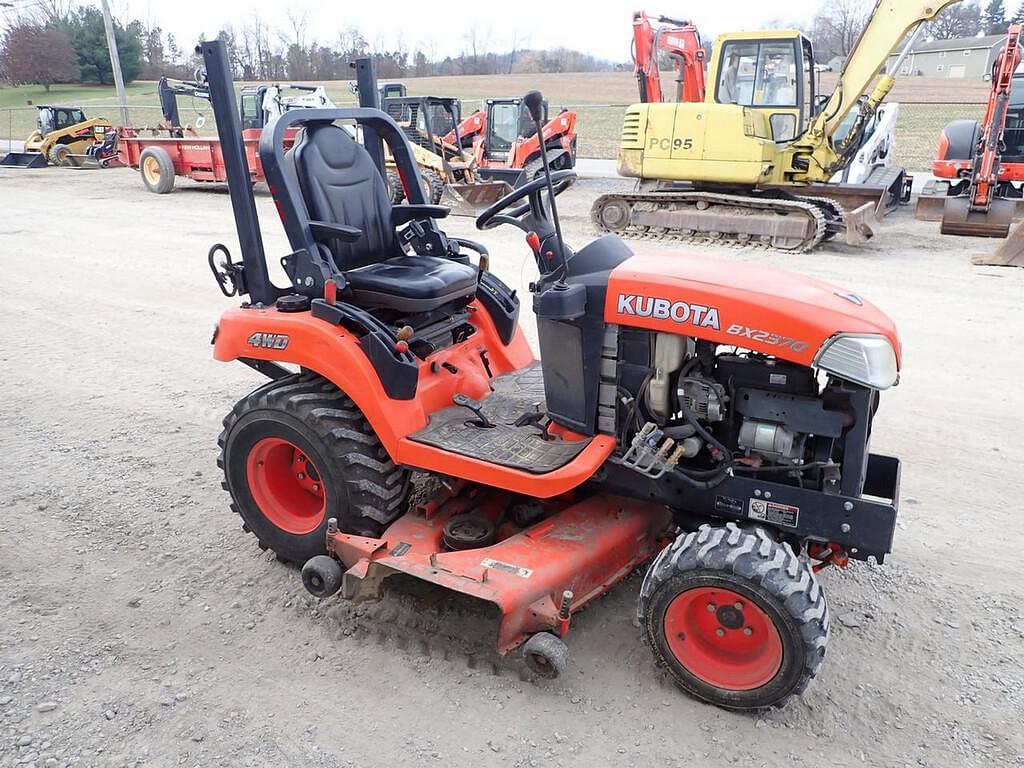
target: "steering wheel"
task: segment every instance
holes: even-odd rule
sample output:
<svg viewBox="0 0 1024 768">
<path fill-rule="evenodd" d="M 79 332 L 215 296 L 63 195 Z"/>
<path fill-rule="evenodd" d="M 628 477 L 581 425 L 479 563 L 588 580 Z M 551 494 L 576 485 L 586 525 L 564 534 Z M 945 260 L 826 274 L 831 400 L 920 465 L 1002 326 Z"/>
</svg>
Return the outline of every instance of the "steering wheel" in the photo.
<svg viewBox="0 0 1024 768">
<path fill-rule="evenodd" d="M 547 190 L 547 181 L 544 175 L 514 190 L 494 203 L 480 214 L 476 220 L 476 227 L 480 230 L 490 230 L 502 224 L 510 224 L 524 231 L 529 231 L 518 219 L 532 209 L 542 217 L 546 219 L 540 198 L 540 192 Z M 554 196 L 559 195 L 574 184 L 577 178 L 575 171 L 564 170 L 551 173 L 551 179 Z M 506 213 L 505 211 L 528 196 L 530 201 L 513 208 Z"/>
</svg>

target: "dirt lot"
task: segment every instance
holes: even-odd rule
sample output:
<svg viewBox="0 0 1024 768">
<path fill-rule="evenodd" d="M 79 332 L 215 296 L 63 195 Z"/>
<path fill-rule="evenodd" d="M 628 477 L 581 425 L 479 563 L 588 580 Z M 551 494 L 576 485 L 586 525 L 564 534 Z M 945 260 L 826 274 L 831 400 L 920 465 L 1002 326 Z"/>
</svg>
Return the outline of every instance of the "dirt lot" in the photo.
<svg viewBox="0 0 1024 768">
<path fill-rule="evenodd" d="M 145 193 L 131 171 L 77 172 L 49 169 L 35 173 L 0 170 L 0 253 L 5 289 L 0 311 L 0 509 L 0 766 L 162 766 L 577 766 L 1024 766 L 1024 613 L 1019 559 L 1024 546 L 1019 501 L 1024 491 L 1022 312 L 1024 271 L 970 267 L 967 259 L 993 242 L 944 238 L 905 212 L 890 218 L 870 245 L 857 251 L 837 244 L 803 257 L 756 251 L 708 251 L 727 270 L 762 261 L 833 280 L 878 302 L 902 328 L 906 362 L 902 384 L 883 398 L 873 448 L 905 459 L 902 510 L 894 553 L 884 567 L 861 564 L 824 576 L 835 626 L 823 672 L 804 697 L 761 717 L 729 714 L 688 700 L 656 672 L 631 617 L 639 579 L 634 576 L 577 618 L 570 641 L 573 666 L 567 678 L 549 684 L 524 681 L 518 660 L 495 661 L 487 649 L 496 625 L 485 611 L 447 601 L 427 608 L 407 591 L 359 608 L 307 598 L 296 571 L 260 553 L 228 508 L 214 459 L 220 418 L 260 377 L 242 366 L 210 359 L 210 333 L 219 311 L 230 305 L 215 289 L 204 260 L 212 241 L 235 243 L 226 194 L 191 184 L 164 198 Z M 523 287 L 534 272 L 518 233 L 500 230 L 484 236 L 502 277 Z M 595 194 L 619 182 L 587 181 L 565 196 L 565 233 L 577 244 L 592 236 L 585 215 Z M 285 253 L 269 196 L 258 198 L 271 255 Z M 450 230 L 472 237 L 470 220 L 452 220 Z"/>
</svg>

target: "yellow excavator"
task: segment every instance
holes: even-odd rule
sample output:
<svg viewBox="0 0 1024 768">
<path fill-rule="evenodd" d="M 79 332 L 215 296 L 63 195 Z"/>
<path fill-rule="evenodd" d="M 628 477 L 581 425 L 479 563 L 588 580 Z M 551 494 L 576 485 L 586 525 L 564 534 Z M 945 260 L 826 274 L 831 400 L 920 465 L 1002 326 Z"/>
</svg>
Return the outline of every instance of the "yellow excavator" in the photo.
<svg viewBox="0 0 1024 768">
<path fill-rule="evenodd" d="M 878 0 L 829 97 L 818 98 L 812 43 L 797 30 L 726 34 L 716 40 L 704 102 L 636 104 L 626 109 L 618 158 L 618 174 L 640 180 L 634 193 L 601 195 L 592 206 L 592 219 L 600 230 L 640 236 L 665 236 L 763 245 L 790 251 L 809 251 L 824 240 L 844 234 L 847 243 L 859 244 L 871 236 L 870 221 L 877 205 L 870 202 L 854 207 L 829 180 L 848 165 L 862 145 L 879 108 L 895 83 L 893 76 L 928 21 L 958 0 Z M 912 31 L 895 64 L 880 76 L 890 56 Z"/>
</svg>

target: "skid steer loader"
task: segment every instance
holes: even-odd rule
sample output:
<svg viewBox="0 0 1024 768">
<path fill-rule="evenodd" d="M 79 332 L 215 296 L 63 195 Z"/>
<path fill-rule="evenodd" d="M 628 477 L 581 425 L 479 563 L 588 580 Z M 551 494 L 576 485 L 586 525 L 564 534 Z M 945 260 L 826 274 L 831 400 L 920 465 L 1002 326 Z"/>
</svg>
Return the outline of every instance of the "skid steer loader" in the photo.
<svg viewBox="0 0 1024 768">
<path fill-rule="evenodd" d="M 433 204 L 442 204 L 451 208 L 454 215 L 473 216 L 510 192 L 512 187 L 504 181 L 483 181 L 479 175 L 477 163 L 472 153 L 463 149 L 458 129 L 461 111 L 459 100 L 449 97 L 420 96 L 416 97 L 391 97 L 383 99 L 382 108 L 399 125 L 410 140 L 426 198 Z M 403 179 L 393 159 L 389 157 L 387 162 L 393 203 L 397 203 L 408 196 L 408 179 Z M 455 141 L 450 143 L 444 139 L 453 132 Z"/>
<path fill-rule="evenodd" d="M 22 152 L 9 152 L 0 162 L 0 166 L 28 168 L 40 168 L 49 165 L 75 165 L 74 157 L 89 157 L 88 152 L 95 144 L 101 144 L 107 133 L 114 130 L 111 122 L 105 118 L 87 118 L 80 107 L 37 105 L 37 128 L 26 138 Z"/>
</svg>

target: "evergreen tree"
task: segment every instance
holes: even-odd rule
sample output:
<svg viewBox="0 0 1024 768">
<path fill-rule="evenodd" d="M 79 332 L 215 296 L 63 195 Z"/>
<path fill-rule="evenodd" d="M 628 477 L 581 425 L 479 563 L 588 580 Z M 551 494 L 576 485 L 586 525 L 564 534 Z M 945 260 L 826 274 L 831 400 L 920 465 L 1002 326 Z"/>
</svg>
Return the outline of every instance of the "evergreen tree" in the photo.
<svg viewBox="0 0 1024 768">
<path fill-rule="evenodd" d="M 1024 0 L 1018 5 L 1017 9 L 1013 15 L 1011 19 L 1011 23 L 1024 23 Z"/>
<path fill-rule="evenodd" d="M 985 9 L 982 18 L 982 25 L 986 35 L 998 35 L 1006 32 L 1007 24 L 1005 5 L 1003 0 L 990 0 Z"/>
<path fill-rule="evenodd" d="M 96 7 L 82 6 L 65 23 L 65 30 L 72 47 L 77 53 L 82 81 L 93 81 L 103 84 L 113 84 L 113 76 L 109 53 L 107 47 L 102 13 Z M 130 82 L 138 77 L 142 70 L 141 46 L 138 38 L 127 31 L 115 21 L 114 31 L 124 82 Z"/>
</svg>

